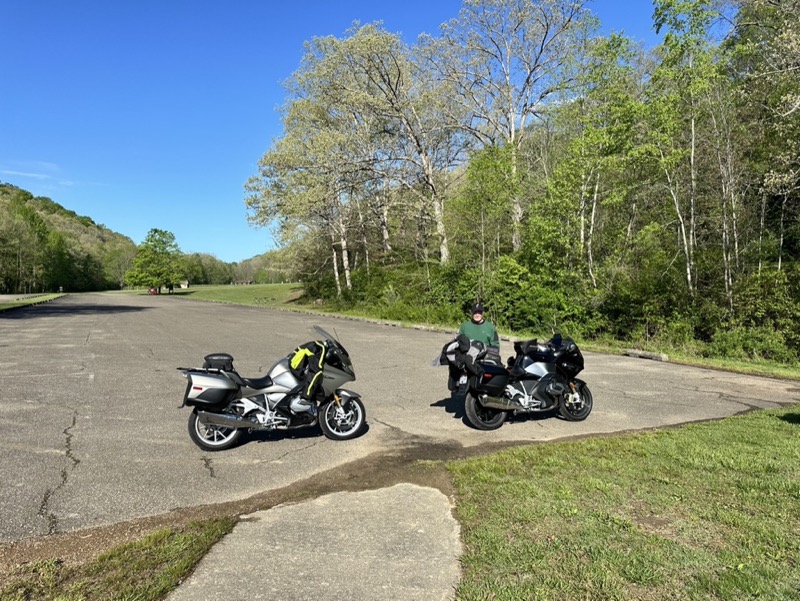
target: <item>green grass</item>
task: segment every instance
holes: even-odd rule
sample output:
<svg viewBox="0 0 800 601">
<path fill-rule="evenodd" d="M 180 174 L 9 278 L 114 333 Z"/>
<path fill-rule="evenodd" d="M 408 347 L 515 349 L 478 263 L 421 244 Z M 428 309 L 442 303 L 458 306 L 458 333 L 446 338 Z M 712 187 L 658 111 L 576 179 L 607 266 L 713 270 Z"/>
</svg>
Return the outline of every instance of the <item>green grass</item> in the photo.
<svg viewBox="0 0 800 601">
<path fill-rule="evenodd" d="M 303 292 L 301 285 L 289 283 L 290 284 L 262 284 L 234 286 L 230 285 L 208 286 L 198 286 L 187 289 L 176 289 L 173 295 L 194 300 L 252 306 L 269 307 L 278 307 L 291 304 L 301 297 Z"/>
<path fill-rule="evenodd" d="M 56 293 L 50 294 L 43 294 L 35 296 L 35 297 L 11 301 L 0 301 L 0 312 L 11 309 L 28 306 L 45 302 L 64 296 L 64 294 Z"/>
<path fill-rule="evenodd" d="M 220 518 L 190 523 L 183 527 L 160 530 L 136 542 L 120 546 L 100 556 L 90 564 L 78 567 L 69 567 L 56 558 L 22 566 L 18 570 L 13 582 L 0 591 L 0 599 L 7 601 L 26 601 L 32 599 L 50 599 L 62 601 L 115 600 L 144 601 L 162 599 L 192 572 L 197 562 L 226 534 L 231 531 L 236 522 L 235 518 Z"/>
<path fill-rule="evenodd" d="M 672 599 L 677 600 L 800 599 L 800 414 L 794 409 L 762 411 L 715 422 L 662 431 L 519 448 L 480 458 L 450 463 L 457 492 L 457 511 L 465 547 L 463 577 L 457 596 L 458 600 L 497 599 Z"/>
</svg>

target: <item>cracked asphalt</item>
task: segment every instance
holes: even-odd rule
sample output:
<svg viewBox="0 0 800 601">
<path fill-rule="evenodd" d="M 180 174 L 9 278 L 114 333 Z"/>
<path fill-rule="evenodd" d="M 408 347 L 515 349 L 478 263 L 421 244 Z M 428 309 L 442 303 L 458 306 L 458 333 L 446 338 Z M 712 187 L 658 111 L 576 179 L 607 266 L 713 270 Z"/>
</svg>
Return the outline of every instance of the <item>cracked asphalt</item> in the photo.
<svg viewBox="0 0 800 601">
<path fill-rule="evenodd" d="M 311 479 L 321 491 L 338 470 L 368 462 L 376 469 L 402 455 L 431 459 L 473 454 L 477 449 L 664 426 L 718 418 L 753 409 L 782 406 L 800 400 L 800 383 L 760 378 L 632 358 L 586 353 L 586 369 L 582 376 L 593 392 L 595 409 L 586 422 L 572 423 L 550 416 L 513 419 L 493 433 L 474 430 L 464 421 L 463 401 L 448 397 L 445 368 L 432 368 L 431 361 L 451 337 L 445 333 L 330 317 L 199 302 L 173 296 L 70 295 L 46 304 L 0 314 L 0 544 L 170 513 L 180 509 L 241 501 Z M 325 439 L 317 429 L 250 434 L 239 447 L 218 453 L 205 453 L 192 444 L 187 433 L 188 408 L 179 409 L 186 382 L 175 367 L 201 365 L 204 354 L 230 352 L 239 373 L 252 377 L 263 375 L 276 360 L 312 337 L 310 327 L 316 323 L 337 334 L 352 356 L 358 379 L 349 386 L 363 395 L 369 430 L 354 441 L 336 442 Z M 503 356 L 511 353 L 511 343 L 503 341 Z"/>
</svg>

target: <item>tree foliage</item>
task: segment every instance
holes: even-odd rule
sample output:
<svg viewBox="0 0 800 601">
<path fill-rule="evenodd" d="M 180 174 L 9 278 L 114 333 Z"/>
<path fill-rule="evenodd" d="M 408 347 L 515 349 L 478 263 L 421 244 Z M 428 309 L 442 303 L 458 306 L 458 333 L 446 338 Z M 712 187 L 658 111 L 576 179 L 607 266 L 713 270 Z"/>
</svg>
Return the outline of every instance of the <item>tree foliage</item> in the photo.
<svg viewBox="0 0 800 601">
<path fill-rule="evenodd" d="M 153 227 L 148 233 L 144 241 L 139 245 L 130 270 L 126 273 L 125 278 L 127 284 L 136 287 L 152 287 L 158 290 L 163 286 L 178 285 L 185 276 L 185 272 L 182 268 L 180 252 L 173 233 Z"/>
<path fill-rule="evenodd" d="M 35 197 L 29 192 L 8 184 L 0 184 L 0 293 L 30 293 L 48 291 L 82 291 L 121 288 L 122 276 L 127 269 L 126 261 L 135 251 L 135 245 L 130 239 L 95 223 L 91 218 L 79 215 L 44 197 Z"/>
<path fill-rule="evenodd" d="M 800 76 L 798 58 L 800 31 L 797 0 L 744 0 L 726 4 L 702 0 L 655 0 L 653 22 L 664 43 L 646 52 L 621 35 L 595 36 L 597 22 L 582 2 L 468 0 L 457 17 L 408 48 L 379 24 L 357 25 L 343 37 L 314 39 L 288 91 L 283 136 L 265 153 L 259 174 L 249 182 L 251 219 L 284 225 L 285 245 L 309 291 L 347 305 L 362 303 L 387 316 L 454 320 L 471 301 L 481 297 L 500 326 L 542 334 L 566 327 L 575 335 L 617 338 L 710 354 L 790 360 L 799 353 L 797 263 L 800 252 Z"/>
</svg>

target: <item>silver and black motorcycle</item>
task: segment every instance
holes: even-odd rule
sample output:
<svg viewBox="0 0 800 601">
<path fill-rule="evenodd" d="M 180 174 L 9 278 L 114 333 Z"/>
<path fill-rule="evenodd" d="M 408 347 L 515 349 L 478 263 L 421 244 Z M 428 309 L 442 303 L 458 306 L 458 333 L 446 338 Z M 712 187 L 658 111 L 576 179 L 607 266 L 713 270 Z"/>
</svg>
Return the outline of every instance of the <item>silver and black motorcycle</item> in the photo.
<svg viewBox="0 0 800 601">
<path fill-rule="evenodd" d="M 506 367 L 497 359 L 488 360 L 487 351 L 482 344 L 458 338 L 444 346 L 438 364 L 451 366 L 450 387 L 453 392 L 463 389 L 466 395 L 464 408 L 467 419 L 478 430 L 492 430 L 500 427 L 509 415 L 558 411 L 561 417 L 569 421 L 582 421 L 588 417 L 593 407 L 593 397 L 586 383 L 576 377 L 584 369 L 584 358 L 578 346 L 572 339 L 557 335 L 545 342 L 534 340 L 514 342 L 515 356 L 509 358 Z"/>
<path fill-rule="evenodd" d="M 265 376 L 254 378 L 244 378 L 233 368 L 233 357 L 225 353 L 207 355 L 202 368 L 178 368 L 188 380 L 182 406 L 194 407 L 188 422 L 189 436 L 196 445 L 205 451 L 220 451 L 236 445 L 244 430 L 283 430 L 319 426 L 326 437 L 335 440 L 347 440 L 359 436 L 366 423 L 365 409 L 359 394 L 340 387 L 356 378 L 349 354 L 336 338 L 317 325 L 314 330 L 325 343 L 326 351 L 323 362 L 322 381 L 311 411 L 295 411 L 292 403 L 300 389 L 301 382 L 290 367 L 288 356 L 277 361 Z"/>
</svg>

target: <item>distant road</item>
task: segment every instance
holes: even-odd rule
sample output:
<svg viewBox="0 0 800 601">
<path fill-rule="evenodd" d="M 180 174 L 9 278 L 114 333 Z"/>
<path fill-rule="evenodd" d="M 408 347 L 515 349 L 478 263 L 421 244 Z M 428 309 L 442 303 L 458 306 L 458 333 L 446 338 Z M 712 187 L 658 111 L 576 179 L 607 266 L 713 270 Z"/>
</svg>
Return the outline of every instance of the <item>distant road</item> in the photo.
<svg viewBox="0 0 800 601">
<path fill-rule="evenodd" d="M 168 512 L 172 509 L 242 499 L 260 492 L 276 489 L 367 456 L 411 448 L 432 449 L 439 445 L 456 448 L 507 442 L 533 442 L 578 435 L 647 428 L 722 417 L 754 408 L 773 407 L 800 400 L 800 384 L 621 357 L 587 353 L 584 377 L 594 393 L 595 410 L 586 422 L 575 424 L 557 418 L 513 420 L 494 432 L 479 432 L 463 422 L 463 405 L 448 398 L 445 369 L 430 366 L 450 335 L 335 318 L 193 301 L 169 295 L 141 296 L 90 294 L 66 296 L 41 305 L 0 314 L 0 542 L 105 524 Z M 190 442 L 187 432 L 188 408 L 178 409 L 186 382 L 175 367 L 199 365 L 208 352 L 233 353 L 238 371 L 247 377 L 264 374 L 273 362 L 312 337 L 308 328 L 316 323 L 337 334 L 352 356 L 359 379 L 350 386 L 364 395 L 369 427 L 367 434 L 350 442 L 332 442 L 315 431 L 252 435 L 239 447 L 219 453 L 204 453 Z M 512 351 L 505 342 L 504 356 Z"/>
</svg>

